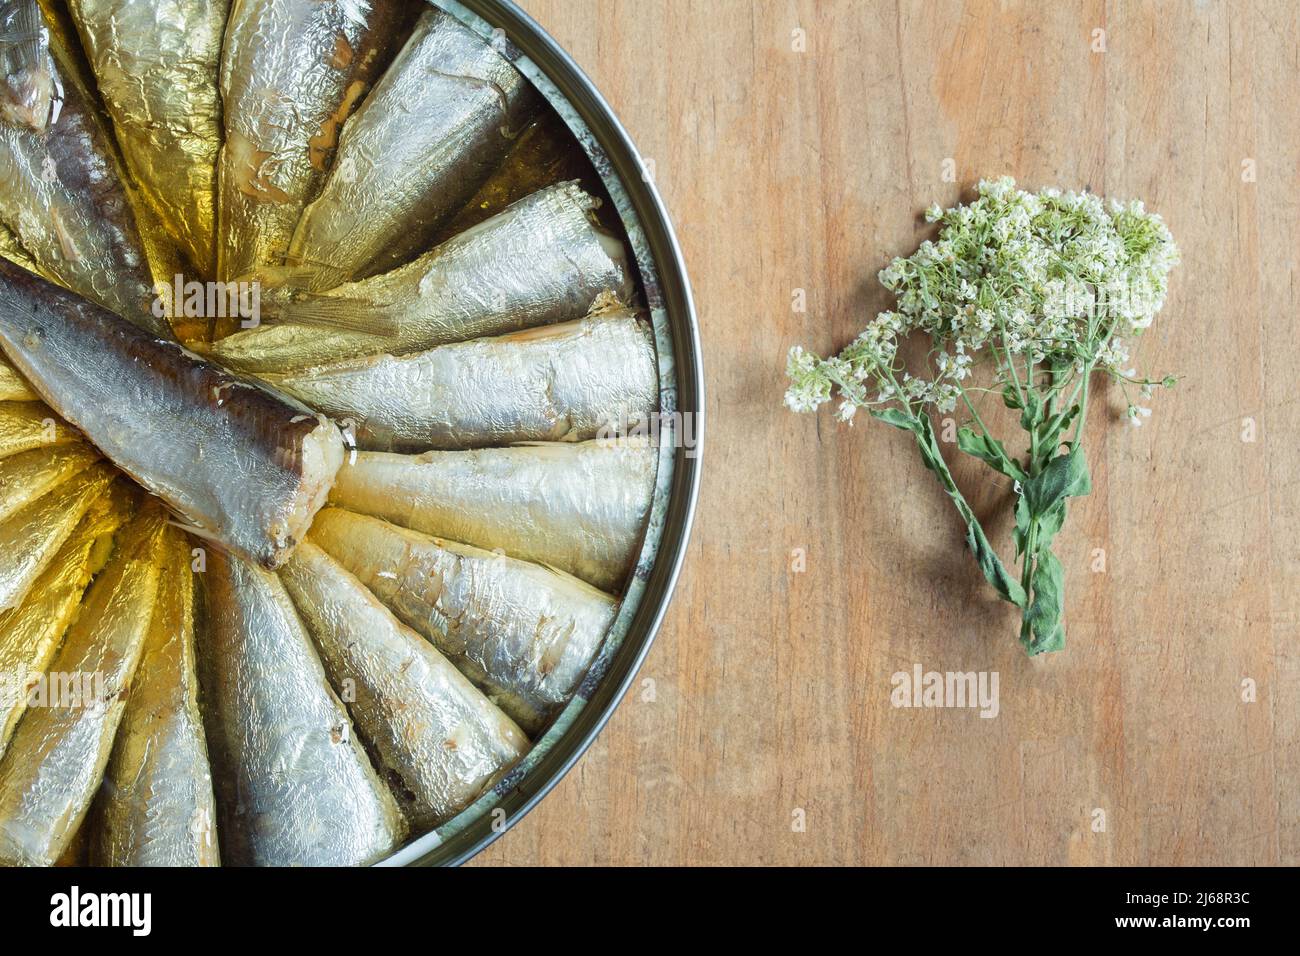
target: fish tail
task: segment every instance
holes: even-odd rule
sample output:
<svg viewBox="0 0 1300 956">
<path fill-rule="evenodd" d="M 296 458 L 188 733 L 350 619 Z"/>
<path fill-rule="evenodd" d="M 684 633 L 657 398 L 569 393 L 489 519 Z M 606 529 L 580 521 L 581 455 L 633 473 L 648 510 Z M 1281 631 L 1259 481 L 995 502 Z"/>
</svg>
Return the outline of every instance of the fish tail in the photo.
<svg viewBox="0 0 1300 956">
<path fill-rule="evenodd" d="M 317 326 L 378 335 L 396 335 L 400 330 L 400 323 L 395 313 L 386 305 L 363 300 L 317 295 L 308 293 L 278 305 L 277 318 L 283 322 Z"/>
<path fill-rule="evenodd" d="M 323 292 L 336 288 L 349 280 L 350 276 L 348 271 L 325 261 L 315 260 L 290 251 L 283 258 L 283 264 L 274 270 L 283 284 L 313 292 Z"/>
</svg>

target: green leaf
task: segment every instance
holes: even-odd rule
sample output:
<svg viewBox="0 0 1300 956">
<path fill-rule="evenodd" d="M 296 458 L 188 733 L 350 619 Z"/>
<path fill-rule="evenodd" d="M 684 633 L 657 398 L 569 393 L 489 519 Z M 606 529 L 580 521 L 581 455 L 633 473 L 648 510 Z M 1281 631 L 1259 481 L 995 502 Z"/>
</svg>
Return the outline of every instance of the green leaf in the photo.
<svg viewBox="0 0 1300 956">
<path fill-rule="evenodd" d="M 1063 606 L 1064 574 L 1060 562 L 1050 550 L 1043 550 L 1040 555 L 1032 579 L 1033 601 L 1026 615 L 1031 635 L 1025 643 L 1026 651 L 1031 655 L 1058 650 L 1064 646 Z"/>
<path fill-rule="evenodd" d="M 1021 424 L 1025 431 L 1031 431 L 1037 427 L 1043 418 L 1043 401 L 1041 396 L 1032 389 L 1028 391 L 1022 410 Z"/>
<path fill-rule="evenodd" d="M 960 450 L 982 460 L 1002 474 L 1019 481 L 1025 481 L 1027 476 L 1019 464 L 1008 455 L 1002 443 L 998 440 L 963 426 L 957 433 L 957 443 Z"/>
<path fill-rule="evenodd" d="M 1038 533 L 1035 543 L 1035 549 L 1039 552 L 1047 551 L 1062 528 L 1066 517 L 1067 508 L 1065 499 L 1061 499 L 1057 504 L 1042 515 L 1038 517 Z"/>
<path fill-rule="evenodd" d="M 1050 459 L 1056 452 L 1062 441 L 1062 436 L 1080 410 L 1077 404 L 1070 408 L 1046 419 L 1036 428 L 1036 435 L 1040 448 L 1040 453 L 1046 459 Z"/>
<path fill-rule="evenodd" d="M 943 459 L 941 450 L 934 433 L 932 424 L 928 416 L 922 415 L 917 420 L 914 430 L 919 448 L 925 465 L 930 470 L 938 477 L 945 490 L 951 497 L 952 489 L 948 487 L 951 479 Z"/>
<path fill-rule="evenodd" d="M 914 433 L 918 432 L 917 418 L 902 410 L 897 408 L 878 409 L 869 410 L 872 416 L 896 428 Z"/>
<path fill-rule="evenodd" d="M 1091 481 L 1084 453 L 1077 448 L 1053 459 L 1042 472 L 1022 484 L 1022 493 L 1032 516 L 1039 519 L 1067 497 L 1087 495 L 1091 490 Z"/>
<path fill-rule="evenodd" d="M 1020 582 L 1011 576 L 990 544 L 978 522 L 973 520 L 968 522 L 967 542 L 973 553 L 986 579 L 994 588 L 1002 598 L 1022 608 L 1026 606 L 1028 598 Z"/>
<path fill-rule="evenodd" d="M 1003 387 L 1002 396 L 1004 404 L 1007 408 L 1014 410 L 1019 410 L 1022 408 L 1018 392 L 1014 384 L 1009 383 Z"/>
<path fill-rule="evenodd" d="M 1013 537 L 1016 547 L 1016 554 L 1017 560 L 1023 555 L 1028 545 L 1028 539 L 1033 520 L 1028 504 L 1023 494 L 1018 499 L 1015 511 L 1016 524 L 1013 533 Z"/>
<path fill-rule="evenodd" d="M 1080 405 L 1076 403 L 1059 415 L 1056 427 L 1057 433 L 1062 432 L 1069 428 L 1072 422 L 1080 411 Z"/>
</svg>

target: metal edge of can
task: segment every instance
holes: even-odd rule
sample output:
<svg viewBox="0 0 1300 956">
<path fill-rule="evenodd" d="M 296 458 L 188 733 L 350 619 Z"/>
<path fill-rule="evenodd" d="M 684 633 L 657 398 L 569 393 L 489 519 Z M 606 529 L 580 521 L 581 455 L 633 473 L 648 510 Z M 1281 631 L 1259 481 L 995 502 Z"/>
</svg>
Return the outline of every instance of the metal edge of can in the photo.
<svg viewBox="0 0 1300 956">
<path fill-rule="evenodd" d="M 692 445 L 674 440 L 669 456 L 671 473 L 657 541 L 646 544 L 636 576 L 645 580 L 624 636 L 598 674 L 589 675 L 579 693 L 585 699 L 567 722 L 562 719 L 534 745 L 539 754 L 521 773 L 514 772 L 448 824 L 411 842 L 379 865 L 457 866 L 471 859 L 517 823 L 565 776 L 592 744 L 625 695 L 647 655 L 664 618 L 685 557 L 700 488 L 704 424 L 704 385 L 698 324 L 684 259 L 663 203 L 624 127 L 591 81 L 557 43 L 511 0 L 431 0 L 435 5 L 465 21 L 476 21 L 513 45 L 510 54 L 527 73 L 536 71 L 563 99 L 563 104 L 593 142 L 582 143 L 608 183 L 617 183 L 616 199 L 630 203 L 630 209 L 619 209 L 628 223 L 635 251 L 650 262 L 640 262 L 652 311 L 661 310 L 670 334 L 671 356 L 662 365 L 673 380 L 663 393 L 672 397 L 663 410 L 691 415 Z"/>
</svg>

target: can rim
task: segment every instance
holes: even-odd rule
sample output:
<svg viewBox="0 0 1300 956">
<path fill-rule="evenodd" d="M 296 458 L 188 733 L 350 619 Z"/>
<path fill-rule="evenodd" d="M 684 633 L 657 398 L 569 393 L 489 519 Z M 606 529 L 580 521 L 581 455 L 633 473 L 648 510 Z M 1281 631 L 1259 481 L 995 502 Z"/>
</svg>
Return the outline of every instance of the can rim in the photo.
<svg viewBox="0 0 1300 956">
<path fill-rule="evenodd" d="M 603 149 L 640 220 L 658 276 L 660 291 L 672 334 L 679 412 L 692 415 L 693 444 L 676 448 L 672 484 L 655 561 L 626 636 L 597 687 L 574 722 L 541 760 L 486 813 L 443 842 L 436 831 L 423 835 L 385 860 L 382 865 L 458 866 L 472 858 L 514 826 L 550 792 L 586 752 L 617 709 L 645 659 L 662 624 L 684 561 L 699 494 L 704 433 L 704 388 L 698 323 L 683 256 L 659 192 L 644 173 L 641 156 L 619 119 L 585 73 L 542 27 L 510 0 L 457 0 L 460 6 L 499 30 L 554 83 Z M 504 811 L 504 818 L 493 818 L 497 808 Z"/>
</svg>

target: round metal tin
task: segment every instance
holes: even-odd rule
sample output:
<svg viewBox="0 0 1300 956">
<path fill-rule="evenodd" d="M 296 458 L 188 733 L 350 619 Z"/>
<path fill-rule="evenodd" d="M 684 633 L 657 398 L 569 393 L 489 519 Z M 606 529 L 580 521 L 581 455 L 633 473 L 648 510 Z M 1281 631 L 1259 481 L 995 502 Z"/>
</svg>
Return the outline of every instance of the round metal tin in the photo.
<svg viewBox="0 0 1300 956">
<path fill-rule="evenodd" d="M 478 32 L 522 71 L 561 116 L 601 177 L 621 219 L 637 263 L 659 353 L 661 394 L 659 475 L 647 531 L 636 570 L 608 638 L 576 695 L 515 769 L 461 814 L 390 856 L 382 865 L 459 865 L 474 856 L 512 826 L 552 789 L 585 752 L 619 704 L 648 652 L 664 616 L 685 554 L 698 494 L 703 430 L 703 382 L 698 327 L 684 261 L 664 206 L 630 138 L 598 90 L 554 40 L 510 0 L 430 0 Z"/>
</svg>

